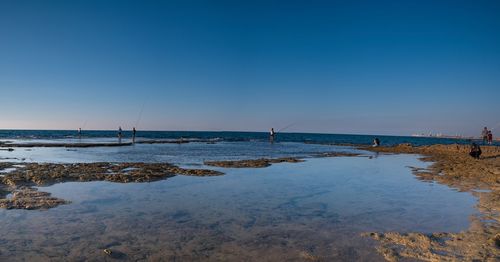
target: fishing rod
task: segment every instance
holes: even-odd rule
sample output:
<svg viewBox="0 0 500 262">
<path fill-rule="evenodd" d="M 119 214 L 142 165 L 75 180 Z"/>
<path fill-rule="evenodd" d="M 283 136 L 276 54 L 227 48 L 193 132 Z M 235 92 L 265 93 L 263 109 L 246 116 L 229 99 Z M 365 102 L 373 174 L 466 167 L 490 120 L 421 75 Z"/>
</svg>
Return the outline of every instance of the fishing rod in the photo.
<svg viewBox="0 0 500 262">
<path fill-rule="evenodd" d="M 142 118 L 142 116 L 146 101 L 146 99 L 144 99 L 136 122 L 135 121 L 135 126 L 133 128 L 133 134 L 132 141 L 135 145 L 136 131 L 136 127 L 137 129 Z"/>
<path fill-rule="evenodd" d="M 500 126 L 500 122 L 496 124 L 491 130 L 495 130 L 496 128 Z"/>
<path fill-rule="evenodd" d="M 291 124 L 290 124 L 278 130 L 276 133 L 279 133 L 295 125 L 297 123 L 293 123 Z"/>
<path fill-rule="evenodd" d="M 142 118 L 143 111 L 145 106 L 145 100 L 142 104 L 137 120 L 135 124 L 136 129 L 139 125 L 140 121 Z"/>
<path fill-rule="evenodd" d="M 275 135 L 287 129 L 296 124 L 297 123 L 292 123 L 286 126 L 281 128 L 275 132 L 273 131 L 275 130 L 271 129 L 270 139 L 271 143 L 275 142 Z"/>
</svg>

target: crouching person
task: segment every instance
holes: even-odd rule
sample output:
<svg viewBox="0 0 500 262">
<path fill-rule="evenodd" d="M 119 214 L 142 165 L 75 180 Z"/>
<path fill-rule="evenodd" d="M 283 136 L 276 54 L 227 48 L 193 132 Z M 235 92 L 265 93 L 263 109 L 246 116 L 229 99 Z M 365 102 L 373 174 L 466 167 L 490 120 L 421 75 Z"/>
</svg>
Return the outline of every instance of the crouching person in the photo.
<svg viewBox="0 0 500 262">
<path fill-rule="evenodd" d="M 479 158 L 482 153 L 481 149 L 479 145 L 475 143 L 472 143 L 471 146 L 469 154 L 471 156 L 474 158 L 479 159 Z"/>
</svg>

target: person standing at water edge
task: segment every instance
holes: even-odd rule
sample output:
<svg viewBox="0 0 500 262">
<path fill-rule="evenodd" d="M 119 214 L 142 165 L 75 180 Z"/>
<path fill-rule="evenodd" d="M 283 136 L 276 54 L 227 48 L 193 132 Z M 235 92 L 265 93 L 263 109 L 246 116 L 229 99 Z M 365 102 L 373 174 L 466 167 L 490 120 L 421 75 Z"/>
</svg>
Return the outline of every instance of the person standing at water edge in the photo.
<svg viewBox="0 0 500 262">
<path fill-rule="evenodd" d="M 119 143 L 121 143 L 122 135 L 122 130 L 121 125 L 118 130 L 118 135 Z"/>
<path fill-rule="evenodd" d="M 82 131 L 80 127 L 78 130 L 78 135 L 79 139 L 81 139 Z"/>
<path fill-rule="evenodd" d="M 483 144 L 487 144 L 486 143 L 488 139 L 488 132 L 489 132 L 487 128 L 488 127 L 484 127 L 484 128 L 482 132 Z"/>
<path fill-rule="evenodd" d="M 275 136 L 276 132 L 275 134 L 274 128 L 271 128 L 270 133 L 270 139 L 271 143 L 274 142 Z"/>
<path fill-rule="evenodd" d="M 133 133 L 133 138 L 132 139 L 133 143 L 135 143 L 136 133 L 136 129 L 134 126 L 132 131 Z"/>
<path fill-rule="evenodd" d="M 490 129 L 488 132 L 488 138 L 487 138 L 489 146 L 490 145 L 492 145 L 493 141 L 493 137 L 492 132 Z"/>
</svg>

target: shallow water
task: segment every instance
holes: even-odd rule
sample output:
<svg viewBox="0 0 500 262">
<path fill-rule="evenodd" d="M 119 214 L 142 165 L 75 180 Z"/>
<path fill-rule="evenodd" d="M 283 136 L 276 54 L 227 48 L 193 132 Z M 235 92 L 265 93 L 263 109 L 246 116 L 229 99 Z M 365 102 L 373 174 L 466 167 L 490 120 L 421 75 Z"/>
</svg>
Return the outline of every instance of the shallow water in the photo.
<svg viewBox="0 0 500 262">
<path fill-rule="evenodd" d="M 310 254 L 330 261 L 337 259 L 352 261 L 377 261 L 383 259 L 375 250 L 372 239 L 360 237 L 361 232 L 379 231 L 456 232 L 468 228 L 468 217 L 476 212 L 474 207 L 476 200 L 470 193 L 458 192 L 440 184 L 418 181 L 407 166 L 427 166 L 413 155 L 380 155 L 372 158 L 361 157 L 311 158 L 301 163 L 284 163 L 258 169 L 221 169 L 227 175 L 218 177 L 198 177 L 178 176 L 157 182 L 122 184 L 105 182 L 63 183 L 39 189 L 73 202 L 47 211 L 0 210 L 0 260 L 24 259 L 37 260 L 56 258 L 63 260 L 101 260 L 109 257 L 102 252 L 103 248 L 110 248 L 115 259 L 213 260 L 252 261 L 301 260 Z"/>
<path fill-rule="evenodd" d="M 184 144 L 136 144 L 131 146 L 113 147 L 74 148 L 54 147 L 15 148 L 15 151 L 0 151 L 0 161 L 46 162 L 57 163 L 92 162 L 167 162 L 180 165 L 200 165 L 205 161 L 251 159 L 262 158 L 293 157 L 307 157 L 320 152 L 361 152 L 350 147 L 325 145 L 308 144 L 293 142 L 274 143 L 254 141 L 256 142 L 234 142 L 204 143 L 196 142 Z"/>
</svg>

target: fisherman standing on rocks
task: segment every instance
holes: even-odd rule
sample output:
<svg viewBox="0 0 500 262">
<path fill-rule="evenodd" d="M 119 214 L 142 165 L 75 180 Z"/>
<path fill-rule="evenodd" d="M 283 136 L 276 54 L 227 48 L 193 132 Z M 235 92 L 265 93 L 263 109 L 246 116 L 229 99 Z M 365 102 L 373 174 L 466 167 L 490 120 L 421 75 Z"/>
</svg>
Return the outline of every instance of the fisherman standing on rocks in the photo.
<svg viewBox="0 0 500 262">
<path fill-rule="evenodd" d="M 132 132 L 133 134 L 133 138 L 132 139 L 133 143 L 135 143 L 136 133 L 136 129 L 134 126 Z"/>
<path fill-rule="evenodd" d="M 121 143 L 122 135 L 122 130 L 121 125 L 118 130 L 118 135 L 119 143 Z"/>
</svg>

